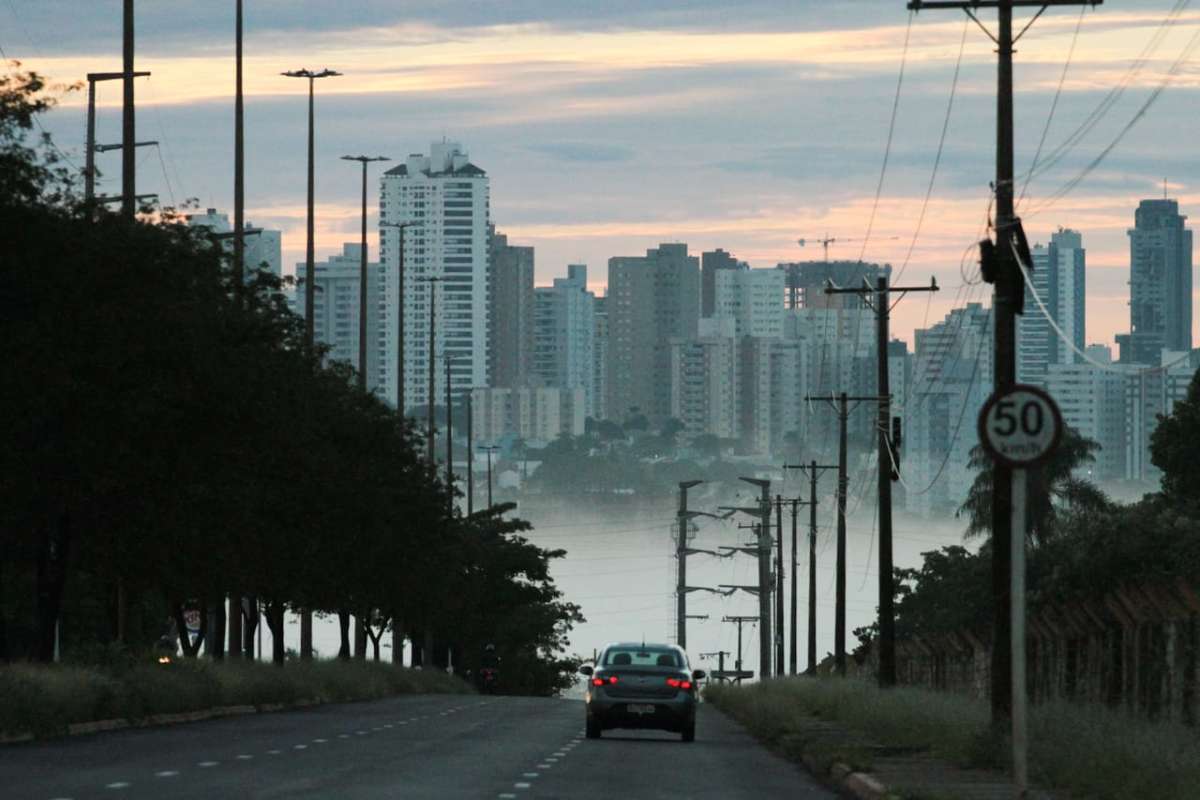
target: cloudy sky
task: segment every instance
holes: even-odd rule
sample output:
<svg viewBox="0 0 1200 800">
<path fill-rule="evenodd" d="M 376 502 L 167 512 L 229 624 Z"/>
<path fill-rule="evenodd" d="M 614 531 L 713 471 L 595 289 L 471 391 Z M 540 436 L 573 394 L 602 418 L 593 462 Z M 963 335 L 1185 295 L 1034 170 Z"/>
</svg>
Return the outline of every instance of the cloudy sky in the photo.
<svg viewBox="0 0 1200 800">
<path fill-rule="evenodd" d="M 904 264 L 906 283 L 937 277 L 945 290 L 935 299 L 910 299 L 897 308 L 893 330 L 903 337 L 962 302 L 987 298 L 988 289 L 973 284 L 971 244 L 981 234 L 993 171 L 995 60 L 992 43 L 960 13 L 925 11 L 911 19 L 903 0 L 741 0 L 465 0 L 302 2 L 298 0 L 245 0 L 249 219 L 284 231 L 285 266 L 303 258 L 305 83 L 277 76 L 285 69 L 329 67 L 346 75 L 318 83 L 318 257 L 357 237 L 359 167 L 337 160 L 340 154 L 375 153 L 401 158 L 444 136 L 462 142 L 492 178 L 492 218 L 512 240 L 537 247 L 537 282 L 548 283 L 571 262 L 588 262 L 596 289 L 604 284 L 608 256 L 638 254 L 662 241 L 685 241 L 696 252 L 721 246 L 758 267 L 821 255 L 818 246 L 798 247 L 797 238 L 836 237 L 830 255 Z M 1200 158 L 1195 143 L 1200 74 L 1189 47 L 1200 33 L 1200 13 L 1186 0 L 1112 0 L 1094 9 L 1052 8 L 1017 46 L 1017 169 L 1028 171 L 1062 82 L 1042 154 L 1062 155 L 1030 181 L 1022 212 L 1032 240 L 1045 240 L 1059 225 L 1079 229 L 1088 250 L 1088 341 L 1108 342 L 1127 327 L 1128 229 L 1138 200 L 1170 192 L 1189 214 L 1200 208 Z M 140 150 L 139 190 L 228 210 L 232 194 L 233 2 L 139 1 L 137 67 L 154 73 L 138 83 L 139 138 L 163 141 L 162 151 Z M 121 25 L 119 0 L 0 0 L 0 49 L 61 83 L 79 81 L 86 72 L 120 69 Z M 84 98 L 76 93 L 45 121 L 63 150 L 82 163 Z M 99 140 L 118 140 L 120 88 L 100 84 Z M 905 66 L 890 157 L 870 241 L 865 243 L 902 62 Z M 932 173 L 953 86 L 956 90 L 940 165 L 911 259 L 907 257 Z M 1054 199 L 1136 119 L 1134 127 L 1072 191 Z M 119 155 L 100 156 L 107 192 L 119 183 Z"/>
</svg>

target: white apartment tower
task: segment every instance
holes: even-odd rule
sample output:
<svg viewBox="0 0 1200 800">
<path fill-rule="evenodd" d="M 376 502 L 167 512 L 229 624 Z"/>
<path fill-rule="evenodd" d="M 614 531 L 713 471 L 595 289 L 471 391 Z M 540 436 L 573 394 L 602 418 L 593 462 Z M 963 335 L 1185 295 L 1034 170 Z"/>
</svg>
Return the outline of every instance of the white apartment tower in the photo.
<svg viewBox="0 0 1200 800">
<path fill-rule="evenodd" d="M 595 374 L 593 345 L 595 337 L 595 297 L 587 288 L 587 266 L 580 264 L 568 265 L 568 278 L 555 278 L 552 286 L 535 288 L 534 321 L 533 375 L 544 385 L 567 389 L 582 388 L 585 395 L 585 414 L 595 416 Z"/>
<path fill-rule="evenodd" d="M 459 143 L 444 141 L 432 143 L 429 155 L 414 154 L 382 176 L 380 205 L 381 261 L 394 275 L 399 261 L 400 231 L 391 224 L 414 223 L 405 232 L 404 346 L 405 384 L 404 408 L 426 405 L 430 357 L 435 360 L 435 403 L 443 403 L 445 362 L 450 358 L 451 384 L 457 397 L 470 388 L 488 385 L 488 259 L 489 181 L 485 171 L 470 163 L 467 151 Z M 394 309 L 401 300 L 397 279 L 388 282 L 387 306 Z M 434 353 L 428 352 L 431 299 L 436 313 Z M 396 378 L 392 377 L 388 389 L 389 400 L 396 401 Z M 389 338 L 391 352 L 397 351 L 394 331 Z"/>
<path fill-rule="evenodd" d="M 346 362 L 358 370 L 361 269 L 361 243 L 343 243 L 343 253 L 314 264 L 316 291 L 314 297 L 314 341 L 330 346 L 325 360 Z M 394 361 L 388 359 L 386 316 L 380 302 L 389 281 L 378 263 L 368 263 L 367 386 L 370 391 L 384 394 L 388 386 L 394 383 Z M 302 288 L 289 297 L 289 305 L 297 315 L 304 317 L 304 293 Z M 304 275 L 305 265 L 302 261 L 296 265 L 298 275 Z"/>
</svg>

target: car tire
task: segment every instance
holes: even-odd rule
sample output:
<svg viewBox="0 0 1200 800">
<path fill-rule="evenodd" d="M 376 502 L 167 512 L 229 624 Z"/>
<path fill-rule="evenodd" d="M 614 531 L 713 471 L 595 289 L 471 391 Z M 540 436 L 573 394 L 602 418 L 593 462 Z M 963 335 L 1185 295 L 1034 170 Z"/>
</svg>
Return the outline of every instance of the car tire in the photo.
<svg viewBox="0 0 1200 800">
<path fill-rule="evenodd" d="M 681 733 L 681 738 L 682 742 L 689 743 L 694 741 L 695 737 L 695 723 L 693 722 L 685 725 Z"/>
<path fill-rule="evenodd" d="M 601 739 L 602 729 L 598 721 L 591 718 L 586 720 L 586 738 L 591 739 Z"/>
</svg>

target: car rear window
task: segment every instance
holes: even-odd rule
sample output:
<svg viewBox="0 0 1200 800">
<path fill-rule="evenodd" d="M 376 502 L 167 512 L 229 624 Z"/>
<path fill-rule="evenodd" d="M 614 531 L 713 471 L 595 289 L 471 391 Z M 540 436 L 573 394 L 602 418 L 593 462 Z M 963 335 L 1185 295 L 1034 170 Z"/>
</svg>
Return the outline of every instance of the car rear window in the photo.
<svg viewBox="0 0 1200 800">
<path fill-rule="evenodd" d="M 604 659 L 604 666 L 667 667 L 673 667 L 677 668 L 681 666 L 680 659 L 677 653 L 672 650 L 657 648 L 611 648 L 606 653 Z"/>
</svg>

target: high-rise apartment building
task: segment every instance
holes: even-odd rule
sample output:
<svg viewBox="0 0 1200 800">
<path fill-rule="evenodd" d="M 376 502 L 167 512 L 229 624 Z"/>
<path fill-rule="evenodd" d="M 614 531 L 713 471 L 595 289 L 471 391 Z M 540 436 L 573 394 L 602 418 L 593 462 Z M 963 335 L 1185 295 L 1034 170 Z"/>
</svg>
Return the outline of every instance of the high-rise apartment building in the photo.
<svg viewBox="0 0 1200 800">
<path fill-rule="evenodd" d="M 593 346 L 595 335 L 594 295 L 587 290 L 587 266 L 580 264 L 568 265 L 568 278 L 555 278 L 552 286 L 535 288 L 533 375 L 539 384 L 567 389 L 579 388 L 584 390 L 586 415 L 594 416 L 594 373 Z"/>
<path fill-rule="evenodd" d="M 348 363 L 357 369 L 359 365 L 359 342 L 361 251 L 361 243 L 344 243 L 342 254 L 329 257 L 327 261 L 314 263 L 315 285 L 313 329 L 315 342 L 330 346 L 325 359 Z M 376 263 L 368 263 L 367 384 L 369 390 L 384 393 L 394 379 L 395 361 L 389 357 L 387 342 L 387 324 L 382 302 L 388 280 L 386 272 Z M 304 291 L 298 291 L 288 299 L 294 313 L 304 317 Z M 296 265 L 298 274 L 303 274 L 306 265 L 302 262 Z"/>
<path fill-rule="evenodd" d="M 509 245 L 507 236 L 492 230 L 489 262 L 491 347 L 488 382 L 493 387 L 516 387 L 528 385 L 530 380 L 534 345 L 534 279 L 535 255 L 533 247 Z"/>
<path fill-rule="evenodd" d="M 1075 350 L 1083 351 L 1086 339 L 1085 322 L 1086 255 L 1080 233 L 1061 228 L 1051 236 L 1049 245 L 1037 244 L 1032 250 L 1032 283 L 1025 288 L 1024 314 L 1017 316 L 1018 381 L 1043 385 L 1049 365 L 1074 363 L 1078 360 Z M 1070 347 L 1053 328 L 1051 319 L 1075 348 Z M 1034 299 L 1034 293 L 1045 305 L 1049 320 Z"/>
<path fill-rule="evenodd" d="M 713 274 L 714 291 L 712 312 L 709 316 L 729 318 L 735 320 L 735 335 L 768 338 L 781 338 L 784 334 L 784 299 L 785 273 L 775 269 L 720 269 Z"/>
<path fill-rule="evenodd" d="M 594 312 L 593 358 L 593 383 L 592 416 L 596 419 L 607 419 L 607 362 L 609 337 L 608 332 L 607 297 L 596 297 L 593 304 Z"/>
<path fill-rule="evenodd" d="M 790 262 L 778 264 L 776 268 L 784 273 L 788 308 L 865 308 L 863 297 L 853 294 L 826 295 L 825 288 L 829 283 L 841 287 L 860 287 L 866 282 L 875 287 L 878 276 L 890 277 L 892 270 L 891 266 L 855 261 Z"/>
<path fill-rule="evenodd" d="M 1177 201 L 1165 199 L 1142 200 L 1135 214 L 1135 227 L 1128 232 L 1130 239 L 1130 333 L 1117 336 L 1121 363 L 1158 365 L 1162 350 L 1187 351 L 1192 347 L 1193 260 L 1192 233 L 1184 224 L 1186 217 L 1180 214 Z"/>
<path fill-rule="evenodd" d="M 738 341 L 733 334 L 733 319 L 708 318 L 699 320 L 698 336 L 691 338 L 676 338 L 671 341 L 671 415 L 684 423 L 684 433 L 690 437 L 712 435 L 725 439 L 737 439 L 740 431 L 739 408 L 740 363 Z"/>
<path fill-rule="evenodd" d="M 1064 423 L 1085 437 L 1099 443 L 1101 450 L 1095 454 L 1095 462 L 1083 466 L 1084 476 L 1096 481 L 1121 480 L 1125 474 L 1126 416 L 1126 390 L 1127 376 L 1101 368 L 1089 363 L 1051 364 L 1044 378 L 1045 388 L 1054 398 L 1060 409 Z"/>
<path fill-rule="evenodd" d="M 420 223 L 407 229 L 405 237 L 404 346 L 406 409 L 427 403 L 427 377 L 430 358 L 435 360 L 435 402 L 441 400 L 445 359 L 450 359 L 452 389 L 458 397 L 467 388 L 485 386 L 488 380 L 489 287 L 488 282 L 489 181 L 485 171 L 470 162 L 467 151 L 459 143 L 444 141 L 432 143 L 429 155 L 414 154 L 381 177 L 380 223 Z M 400 235 L 398 229 L 381 224 L 381 261 L 393 272 L 398 265 Z M 431 310 L 436 310 L 435 351 L 430 354 L 428 330 Z M 399 299 L 397 281 L 389 281 L 388 307 L 395 308 Z M 389 396 L 395 400 L 394 377 Z"/>
<path fill-rule="evenodd" d="M 609 330 L 607 384 L 607 412 L 610 419 L 623 420 L 635 408 L 652 419 L 664 419 L 671 414 L 671 339 L 695 337 L 700 307 L 700 274 L 698 258 L 688 255 L 686 244 L 663 244 L 641 257 L 614 257 L 609 260 L 608 275 L 607 314 Z"/>
<path fill-rule="evenodd" d="M 928 329 L 916 330 L 912 381 L 904 411 L 903 473 L 907 485 L 906 502 L 909 511 L 926 515 L 936 512 L 953 512 L 966 496 L 975 475 L 967 467 L 970 449 L 976 444 L 975 416 L 991 392 L 993 384 L 992 312 L 976 302 L 962 308 L 955 309 L 942 321 Z"/>
<path fill-rule="evenodd" d="M 722 271 L 749 270 L 749 264 L 739 261 L 730 254 L 719 247 L 716 251 L 703 252 L 701 258 L 701 317 L 708 317 L 713 316 L 715 309 L 716 287 L 716 275 Z"/>
<path fill-rule="evenodd" d="M 247 221 L 246 227 L 244 258 L 246 280 L 252 279 L 254 271 L 263 270 L 277 277 L 281 277 L 281 231 L 257 228 Z M 228 252 L 233 253 L 232 228 L 228 216 L 214 208 L 208 208 L 205 213 L 188 214 L 185 218 L 189 227 L 202 227 L 221 237 L 222 247 Z"/>
</svg>

